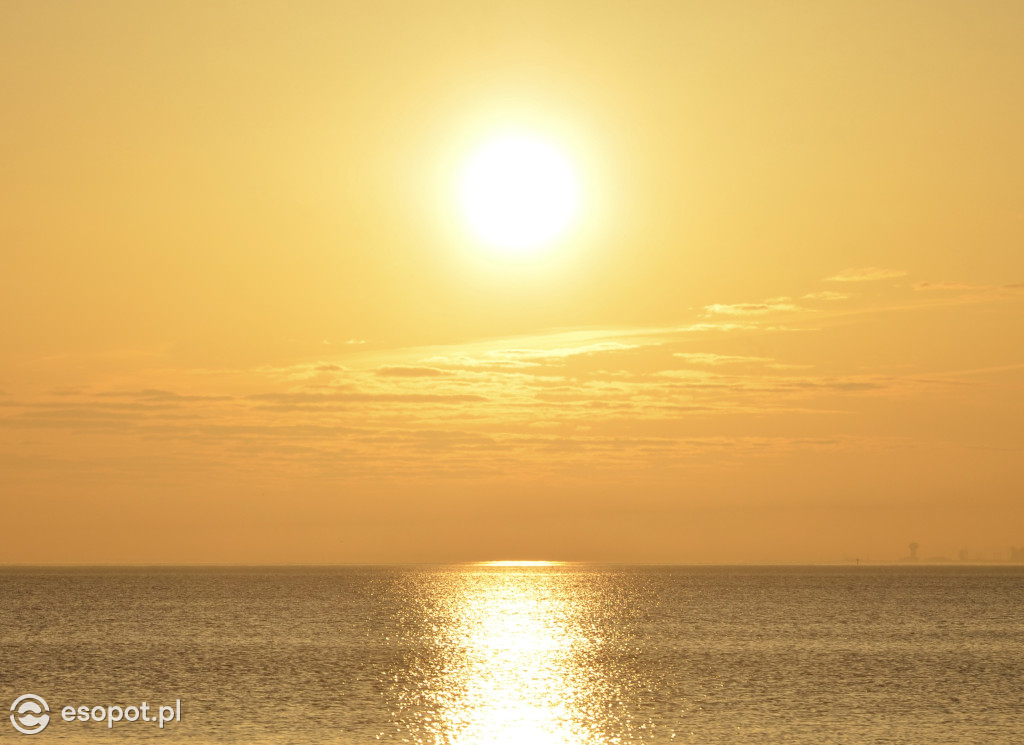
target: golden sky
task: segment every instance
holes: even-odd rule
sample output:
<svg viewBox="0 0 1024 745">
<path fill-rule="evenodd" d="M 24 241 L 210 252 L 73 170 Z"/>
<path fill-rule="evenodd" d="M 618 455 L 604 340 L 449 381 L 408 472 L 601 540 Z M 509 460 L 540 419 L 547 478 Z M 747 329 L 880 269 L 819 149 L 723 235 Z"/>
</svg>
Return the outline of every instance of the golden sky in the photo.
<svg viewBox="0 0 1024 745">
<path fill-rule="evenodd" d="M 0 43 L 0 488 L 5 524 L 0 563 L 378 562 L 533 559 L 678 562 L 899 560 L 917 540 L 923 557 L 994 557 L 1024 543 L 1024 6 L 1017 2 L 178 2 L 3 2 Z M 540 250 L 517 256 L 493 251 L 467 230 L 458 206 L 457 177 L 476 145 L 510 129 L 551 141 L 575 167 L 582 202 L 572 229 Z"/>
</svg>

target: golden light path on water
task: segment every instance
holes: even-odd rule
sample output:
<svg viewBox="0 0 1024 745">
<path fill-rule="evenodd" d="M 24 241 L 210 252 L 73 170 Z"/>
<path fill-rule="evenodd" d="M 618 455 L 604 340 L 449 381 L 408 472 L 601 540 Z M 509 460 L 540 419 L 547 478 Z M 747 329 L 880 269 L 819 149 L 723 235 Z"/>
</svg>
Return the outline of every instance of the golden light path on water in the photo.
<svg viewBox="0 0 1024 745">
<path fill-rule="evenodd" d="M 450 575 L 433 599 L 437 603 L 430 613 L 435 619 L 433 647 L 443 661 L 433 669 L 432 696 L 418 703 L 426 709 L 415 741 L 449 745 L 555 745 L 605 742 L 592 729 L 595 687 L 580 656 L 589 642 L 582 632 L 584 618 L 574 588 L 547 562 L 490 562 L 477 569 Z"/>
<path fill-rule="evenodd" d="M 528 580 L 519 574 L 503 574 L 464 596 L 459 616 L 466 657 L 465 678 L 462 684 L 462 695 L 452 708 L 442 712 L 457 733 L 456 741 L 468 745 L 535 743 L 539 745 L 585 741 L 585 734 L 572 725 L 569 713 L 575 694 L 568 676 L 572 653 L 573 639 L 567 632 L 566 616 L 573 611 L 548 585 L 532 573 Z"/>
<path fill-rule="evenodd" d="M 558 562 L 542 560 L 501 560 L 497 561 L 480 562 L 477 566 L 493 567 L 540 567 L 559 566 L 564 565 L 564 562 Z"/>
</svg>

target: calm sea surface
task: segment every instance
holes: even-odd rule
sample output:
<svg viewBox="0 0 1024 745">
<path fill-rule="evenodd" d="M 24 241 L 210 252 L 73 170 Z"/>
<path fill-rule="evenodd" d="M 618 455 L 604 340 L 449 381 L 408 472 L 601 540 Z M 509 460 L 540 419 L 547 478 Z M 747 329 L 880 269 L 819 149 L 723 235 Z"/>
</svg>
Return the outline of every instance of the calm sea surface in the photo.
<svg viewBox="0 0 1024 745">
<path fill-rule="evenodd" d="M 1024 743 L 1024 567 L 622 567 L 591 565 L 512 567 L 460 565 L 428 567 L 137 569 L 0 569 L 0 740 L 22 740 L 6 717 L 18 695 L 33 693 L 49 702 L 51 721 L 31 742 L 357 743 L 376 742 L 499 744 L 674 742 L 718 744 L 761 743 Z M 62 721 L 63 706 L 150 706 L 149 715 L 181 700 L 181 720 L 166 723 Z"/>
</svg>

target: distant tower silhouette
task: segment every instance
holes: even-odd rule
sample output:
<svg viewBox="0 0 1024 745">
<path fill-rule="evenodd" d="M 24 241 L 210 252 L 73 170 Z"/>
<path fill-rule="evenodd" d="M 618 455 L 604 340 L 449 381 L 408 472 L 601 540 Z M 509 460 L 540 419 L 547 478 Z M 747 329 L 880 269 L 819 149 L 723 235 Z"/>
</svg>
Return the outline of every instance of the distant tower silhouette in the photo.
<svg viewBox="0 0 1024 745">
<path fill-rule="evenodd" d="M 910 561 L 918 561 L 918 557 L 917 552 L 920 545 L 916 542 L 912 542 L 909 544 L 910 554 Z"/>
</svg>

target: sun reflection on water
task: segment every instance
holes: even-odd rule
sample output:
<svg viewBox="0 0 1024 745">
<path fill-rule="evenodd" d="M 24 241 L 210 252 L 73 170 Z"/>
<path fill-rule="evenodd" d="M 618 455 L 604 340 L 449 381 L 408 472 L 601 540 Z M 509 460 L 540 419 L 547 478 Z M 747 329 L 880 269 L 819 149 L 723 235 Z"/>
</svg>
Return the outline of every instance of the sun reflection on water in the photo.
<svg viewBox="0 0 1024 745">
<path fill-rule="evenodd" d="M 567 562 L 563 562 L 544 560 L 498 560 L 496 561 L 486 561 L 477 563 L 476 566 L 495 567 L 537 567 L 560 566 Z"/>
<path fill-rule="evenodd" d="M 452 576 L 431 603 L 435 620 L 433 646 L 444 660 L 433 671 L 432 700 L 418 702 L 425 716 L 421 718 L 417 742 L 449 745 L 548 745 L 598 742 L 589 726 L 590 692 L 585 675 L 581 677 L 579 655 L 588 642 L 579 632 L 581 607 L 557 573 L 543 570 L 544 565 L 491 565 Z"/>
</svg>

